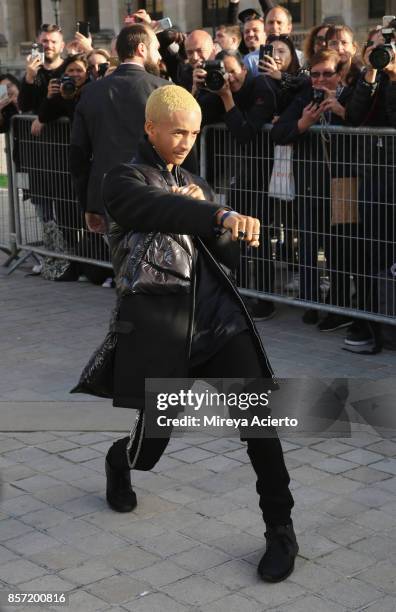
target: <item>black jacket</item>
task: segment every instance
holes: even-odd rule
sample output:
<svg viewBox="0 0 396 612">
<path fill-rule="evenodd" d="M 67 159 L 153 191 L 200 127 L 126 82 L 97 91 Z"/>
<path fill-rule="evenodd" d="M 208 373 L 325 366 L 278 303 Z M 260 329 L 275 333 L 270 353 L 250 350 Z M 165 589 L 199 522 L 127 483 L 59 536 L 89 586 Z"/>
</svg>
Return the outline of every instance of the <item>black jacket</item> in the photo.
<svg viewBox="0 0 396 612">
<path fill-rule="evenodd" d="M 104 214 L 104 209 L 101 194 L 101 185 L 104 174 L 118 164 L 130 161 L 136 152 L 137 146 L 144 130 L 146 101 L 153 90 L 168 83 L 168 82 L 147 72 L 144 68 L 134 64 L 121 64 L 110 76 L 89 84 L 83 91 L 75 112 L 71 139 L 70 156 L 70 166 L 78 199 L 83 210 Z"/>
<path fill-rule="evenodd" d="M 33 114 L 37 114 L 41 103 L 47 96 L 49 82 L 51 79 L 60 78 L 64 71 L 64 66 L 62 63 L 56 70 L 48 70 L 43 67 L 39 69 L 35 80 L 33 84 L 27 83 L 25 77 L 22 80 L 18 101 L 20 109 L 23 113 L 32 112 Z"/>
<path fill-rule="evenodd" d="M 259 336 L 238 292 L 229 275 L 229 269 L 238 263 L 237 243 L 231 241 L 229 231 L 218 234 L 213 217 L 221 207 L 213 202 L 213 193 L 203 180 L 177 167 L 178 177 L 168 171 L 149 143 L 144 140 L 135 163 L 121 165 L 109 171 L 104 181 L 104 201 L 111 220 L 109 234 L 120 305 L 114 317 L 113 333 L 130 335 L 128 342 L 123 342 L 122 360 L 116 348 L 116 363 L 128 365 L 128 376 L 121 381 L 116 367 L 113 375 L 106 377 L 103 365 L 117 342 L 108 338 L 86 367 L 76 391 L 113 398 L 113 406 L 143 408 L 145 378 L 187 377 L 194 332 L 196 296 L 200 290 L 197 286 L 196 257 L 200 258 L 226 294 L 228 299 L 241 313 L 263 360 L 263 370 L 270 379 L 273 375 Z M 189 184 L 193 182 L 201 186 L 207 199 L 203 201 L 170 193 L 174 184 L 178 183 Z M 212 343 L 219 342 L 217 328 Z"/>
</svg>

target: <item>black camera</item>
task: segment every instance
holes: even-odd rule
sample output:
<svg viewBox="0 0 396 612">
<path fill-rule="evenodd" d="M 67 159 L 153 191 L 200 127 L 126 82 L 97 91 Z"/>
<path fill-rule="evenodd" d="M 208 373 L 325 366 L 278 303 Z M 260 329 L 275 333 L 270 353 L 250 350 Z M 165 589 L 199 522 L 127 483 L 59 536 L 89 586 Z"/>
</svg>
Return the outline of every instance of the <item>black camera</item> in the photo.
<svg viewBox="0 0 396 612">
<path fill-rule="evenodd" d="M 325 97 L 325 91 L 320 89 L 313 89 L 313 94 L 312 98 L 313 102 L 319 106 L 324 101 Z"/>
<path fill-rule="evenodd" d="M 381 31 L 383 37 L 385 41 L 384 43 L 375 47 L 371 52 L 369 56 L 369 60 L 372 67 L 378 70 L 382 70 L 395 60 L 396 56 L 396 45 L 394 40 L 396 31 L 395 28 L 396 25 L 394 16 L 385 16 L 383 19 L 384 26 Z"/>
<path fill-rule="evenodd" d="M 73 77 L 67 76 L 64 75 L 60 80 L 61 91 L 64 97 L 67 98 L 71 98 L 76 94 L 77 88 L 76 83 Z"/>
<path fill-rule="evenodd" d="M 210 91 L 215 92 L 219 91 L 224 85 L 226 80 L 226 72 L 223 61 L 219 60 L 215 60 L 211 61 L 207 61 L 201 66 L 207 73 L 204 85 L 202 86 Z"/>
</svg>

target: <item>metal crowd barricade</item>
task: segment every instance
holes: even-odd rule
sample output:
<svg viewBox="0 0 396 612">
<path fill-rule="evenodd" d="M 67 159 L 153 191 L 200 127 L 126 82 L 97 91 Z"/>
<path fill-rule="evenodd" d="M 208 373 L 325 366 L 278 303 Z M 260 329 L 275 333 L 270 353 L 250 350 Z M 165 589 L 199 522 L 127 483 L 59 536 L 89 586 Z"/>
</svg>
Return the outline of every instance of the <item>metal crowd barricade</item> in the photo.
<svg viewBox="0 0 396 612">
<path fill-rule="evenodd" d="M 17 250 L 15 238 L 15 221 L 13 199 L 13 191 L 11 167 L 11 154 L 10 137 L 9 133 L 1 133 L 0 136 L 0 249 L 10 256 L 5 263 L 6 267 L 17 255 Z"/>
<path fill-rule="evenodd" d="M 267 125 L 254 141 L 244 145 L 238 144 L 224 124 L 217 124 L 204 127 L 201 137 L 201 174 L 212 186 L 220 203 L 230 206 L 239 212 L 261 218 L 261 244 L 257 250 L 242 244 L 242 254 L 237 281 L 242 293 L 248 296 L 371 320 L 396 324 L 396 129 L 347 128 L 335 126 L 315 126 L 292 147 L 275 147 L 270 134 L 273 125 Z"/>
<path fill-rule="evenodd" d="M 22 260 L 32 254 L 78 261 L 111 268 L 109 249 L 103 236 L 89 232 L 86 228 L 83 215 L 79 207 L 74 191 L 69 166 L 70 122 L 65 118 L 46 124 L 38 137 L 31 134 L 31 125 L 36 117 L 32 115 L 16 115 L 12 121 L 11 135 L 13 146 L 12 158 L 13 195 L 16 223 L 16 242 L 18 249 L 26 252 Z M 20 259 L 13 268 L 19 264 Z"/>
</svg>

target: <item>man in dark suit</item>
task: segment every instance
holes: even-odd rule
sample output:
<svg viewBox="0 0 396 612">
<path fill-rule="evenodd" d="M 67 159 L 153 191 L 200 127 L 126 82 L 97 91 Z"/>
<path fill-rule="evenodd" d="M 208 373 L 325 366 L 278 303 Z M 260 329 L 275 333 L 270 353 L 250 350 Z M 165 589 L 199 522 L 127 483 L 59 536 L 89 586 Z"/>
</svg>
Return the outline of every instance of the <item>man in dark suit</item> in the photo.
<svg viewBox="0 0 396 612">
<path fill-rule="evenodd" d="M 70 156 L 70 167 L 79 201 L 84 212 L 89 230 L 97 232 L 104 232 L 106 228 L 103 204 L 101 198 L 101 186 L 104 174 L 120 163 L 129 162 L 135 154 L 138 143 L 144 131 L 145 105 L 148 97 L 153 90 L 169 83 L 159 77 L 158 63 L 160 59 L 158 40 L 151 28 L 142 24 L 135 24 L 122 29 L 117 39 L 116 48 L 121 63 L 110 76 L 95 82 L 86 87 L 76 108 L 71 139 Z"/>
</svg>

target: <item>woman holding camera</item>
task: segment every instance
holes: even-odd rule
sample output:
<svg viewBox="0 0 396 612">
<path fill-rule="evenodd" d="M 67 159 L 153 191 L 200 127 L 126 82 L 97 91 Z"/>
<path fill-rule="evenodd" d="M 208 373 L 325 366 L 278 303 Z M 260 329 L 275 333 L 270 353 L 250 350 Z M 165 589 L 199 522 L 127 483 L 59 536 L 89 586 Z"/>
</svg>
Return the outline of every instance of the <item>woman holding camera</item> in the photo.
<svg viewBox="0 0 396 612">
<path fill-rule="evenodd" d="M 81 88 L 89 82 L 88 75 L 88 63 L 85 54 L 76 54 L 65 59 L 64 66 L 64 72 L 61 78 L 57 79 L 52 79 L 49 81 L 47 97 L 42 102 L 38 111 L 38 116 L 41 123 L 46 123 L 57 120 L 62 117 L 66 117 L 72 121 L 73 120 L 75 108 L 79 100 Z"/>
<path fill-rule="evenodd" d="M 276 144 L 282 145 L 293 144 L 293 160 L 295 187 L 298 211 L 300 285 L 300 299 L 318 303 L 323 302 L 320 287 L 320 270 L 318 266 L 318 251 L 323 248 L 330 272 L 330 290 L 327 299 L 331 304 L 350 307 L 349 252 L 348 246 L 352 236 L 356 235 L 356 218 L 351 214 L 349 219 L 336 218 L 335 204 L 331 198 L 335 180 L 347 182 L 349 190 L 356 172 L 351 143 L 346 135 L 325 133 L 325 125 L 343 125 L 345 121 L 345 106 L 353 91 L 341 83 L 343 64 L 337 52 L 325 49 L 311 58 L 310 71 L 312 83 L 293 102 L 274 125 L 271 135 Z M 320 331 L 331 331 L 351 324 L 351 318 L 330 314 L 319 325 Z M 303 317 L 304 322 L 315 324 L 318 320 L 316 311 L 310 309 Z M 322 133 L 312 133 L 307 130 L 316 123 L 323 127 Z"/>
<path fill-rule="evenodd" d="M 61 179 L 56 182 L 56 190 L 51 197 L 54 213 L 49 220 L 44 223 L 44 240 L 48 249 L 63 253 L 67 252 L 75 255 L 80 255 L 81 246 L 79 236 L 84 224 L 83 217 L 76 200 L 69 172 L 69 146 L 68 146 L 70 127 L 67 122 L 63 122 L 53 127 L 54 135 L 46 145 L 50 168 L 48 169 Z M 49 80 L 47 97 L 42 101 L 38 111 L 39 121 L 43 124 L 48 124 L 62 118 L 73 120 L 74 112 L 80 96 L 81 88 L 88 82 L 88 64 L 84 54 L 76 54 L 67 58 L 64 63 L 64 74 L 59 78 Z M 79 273 L 79 266 L 74 262 L 62 259 L 45 258 L 41 275 L 48 280 L 66 281 L 77 280 Z"/>
<path fill-rule="evenodd" d="M 362 136 L 362 146 L 358 147 L 359 209 L 359 216 L 361 223 L 361 234 L 359 238 L 359 256 L 357 268 L 355 272 L 357 300 L 359 308 L 374 313 L 382 312 L 379 300 L 379 281 L 396 261 L 396 215 L 395 211 L 396 191 L 396 178 L 395 174 L 396 158 L 394 136 L 373 135 Z M 385 40 L 382 29 L 372 30 L 369 34 L 363 55 L 366 67 L 360 78 L 346 107 L 346 115 L 348 122 L 355 126 L 390 128 L 396 128 L 396 51 L 394 29 L 390 23 L 390 41 Z M 368 349 L 373 353 L 380 349 L 379 327 L 359 319 L 350 329 L 344 341 L 351 350 Z"/>
</svg>

